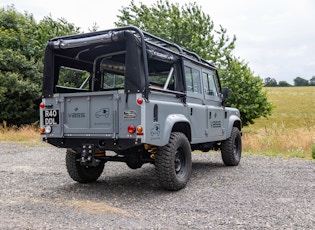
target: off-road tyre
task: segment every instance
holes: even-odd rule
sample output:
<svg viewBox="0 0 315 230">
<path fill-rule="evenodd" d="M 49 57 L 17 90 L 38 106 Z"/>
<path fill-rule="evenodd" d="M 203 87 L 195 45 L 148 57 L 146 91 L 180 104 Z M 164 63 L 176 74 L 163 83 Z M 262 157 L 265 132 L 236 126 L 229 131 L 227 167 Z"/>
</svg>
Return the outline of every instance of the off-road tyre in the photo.
<svg viewBox="0 0 315 230">
<path fill-rule="evenodd" d="M 233 127 L 231 135 L 227 140 L 221 142 L 221 154 L 223 162 L 226 166 L 237 166 L 239 163 L 241 158 L 242 150 L 242 143 L 241 134 L 238 128 L 237 127 Z"/>
<path fill-rule="evenodd" d="M 190 144 L 187 138 L 183 133 L 179 132 L 173 132 L 170 136 L 169 143 L 166 145 L 158 148 L 156 156 L 155 164 L 156 168 L 157 176 L 162 187 L 167 190 L 173 191 L 177 191 L 185 187 L 190 177 L 191 173 L 192 166 L 191 153 L 191 149 Z"/>
<path fill-rule="evenodd" d="M 96 181 L 99 178 L 103 171 L 105 162 L 101 161 L 98 166 L 94 167 L 95 166 L 85 166 L 81 165 L 79 160 L 80 158 L 80 154 L 73 150 L 69 149 L 68 149 L 66 153 L 66 166 L 68 173 L 73 180 L 76 181 L 80 183 L 88 183 Z"/>
</svg>

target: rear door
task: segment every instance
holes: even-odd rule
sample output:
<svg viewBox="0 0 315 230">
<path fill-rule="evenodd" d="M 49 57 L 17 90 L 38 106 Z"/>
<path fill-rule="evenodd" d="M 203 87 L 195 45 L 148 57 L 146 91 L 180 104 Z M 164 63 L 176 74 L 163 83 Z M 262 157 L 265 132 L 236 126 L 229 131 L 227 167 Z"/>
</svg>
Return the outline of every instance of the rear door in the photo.
<svg viewBox="0 0 315 230">
<path fill-rule="evenodd" d="M 109 92 L 88 92 L 90 93 L 68 94 L 62 94 L 64 105 L 63 121 L 64 127 L 64 134 L 69 136 L 73 135 L 75 136 L 79 136 L 84 134 L 84 136 L 93 136 L 101 134 L 107 136 L 111 136 L 117 133 L 118 127 L 117 121 L 118 113 L 118 100 L 114 100 L 117 98 L 117 93 Z"/>
<path fill-rule="evenodd" d="M 216 137 L 220 137 L 220 136 L 224 135 L 224 129 L 225 111 L 223 107 L 222 106 L 222 102 L 219 93 L 219 89 L 218 89 L 214 71 L 208 70 L 203 70 L 202 74 L 203 78 L 205 101 L 205 102 L 207 109 L 207 127 L 209 135 L 209 137 L 216 139 Z"/>
<path fill-rule="evenodd" d="M 202 90 L 201 68 L 188 62 L 186 62 L 184 67 L 185 71 L 185 80 L 186 84 L 187 98 L 186 103 L 187 101 L 188 114 L 191 124 L 192 128 L 191 133 L 192 131 L 192 143 L 206 142 L 208 137 L 207 128 L 207 108 L 204 103 L 204 98 Z"/>
</svg>

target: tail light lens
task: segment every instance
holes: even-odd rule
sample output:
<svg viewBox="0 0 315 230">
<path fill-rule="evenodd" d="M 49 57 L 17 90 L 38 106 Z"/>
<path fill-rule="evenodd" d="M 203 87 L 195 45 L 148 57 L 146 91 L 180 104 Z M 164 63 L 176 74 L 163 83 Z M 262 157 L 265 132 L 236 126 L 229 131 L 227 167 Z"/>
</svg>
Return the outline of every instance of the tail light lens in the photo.
<svg viewBox="0 0 315 230">
<path fill-rule="evenodd" d="M 129 125 L 128 128 L 128 133 L 132 134 L 135 133 L 136 129 L 134 125 Z"/>
<path fill-rule="evenodd" d="M 40 127 L 40 134 L 45 134 L 45 128 L 44 127 Z"/>
</svg>

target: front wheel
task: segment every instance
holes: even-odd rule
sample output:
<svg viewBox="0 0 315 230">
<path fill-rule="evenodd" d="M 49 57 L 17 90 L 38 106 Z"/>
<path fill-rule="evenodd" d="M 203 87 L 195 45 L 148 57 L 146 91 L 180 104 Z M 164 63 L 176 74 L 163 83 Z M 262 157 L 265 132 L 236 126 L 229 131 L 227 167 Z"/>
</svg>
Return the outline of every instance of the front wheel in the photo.
<svg viewBox="0 0 315 230">
<path fill-rule="evenodd" d="M 222 159 L 225 165 L 228 166 L 236 166 L 239 164 L 241 157 L 242 149 L 242 145 L 241 134 L 238 128 L 237 127 L 233 127 L 231 135 L 227 140 L 221 142 L 221 153 Z"/>
<path fill-rule="evenodd" d="M 191 152 L 190 144 L 187 138 L 183 133 L 177 132 L 172 132 L 170 138 L 169 143 L 166 145 L 159 148 L 156 155 L 156 160 L 155 162 L 157 174 L 161 185 L 164 189 L 173 191 L 177 191 L 185 187 L 189 179 L 191 172 L 192 167 Z"/>
<path fill-rule="evenodd" d="M 81 155 L 73 150 L 69 149 L 66 153 L 66 165 L 68 173 L 73 180 L 78 182 L 81 183 L 87 183 L 96 181 L 102 173 L 103 171 L 105 162 L 104 161 L 98 162 L 100 163 L 96 166 L 87 166 L 81 165 L 80 161 L 80 157 Z"/>
</svg>

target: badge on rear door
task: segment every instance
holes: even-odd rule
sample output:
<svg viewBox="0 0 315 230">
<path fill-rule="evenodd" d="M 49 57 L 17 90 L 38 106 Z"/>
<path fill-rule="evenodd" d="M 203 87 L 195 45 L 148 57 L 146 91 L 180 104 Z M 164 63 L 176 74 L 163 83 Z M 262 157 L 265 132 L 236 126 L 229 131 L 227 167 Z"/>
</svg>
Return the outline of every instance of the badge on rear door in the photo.
<svg viewBox="0 0 315 230">
<path fill-rule="evenodd" d="M 136 119 L 136 111 L 132 110 L 125 110 L 123 114 L 123 118 L 126 120 L 127 119 Z"/>
</svg>

